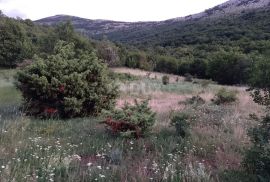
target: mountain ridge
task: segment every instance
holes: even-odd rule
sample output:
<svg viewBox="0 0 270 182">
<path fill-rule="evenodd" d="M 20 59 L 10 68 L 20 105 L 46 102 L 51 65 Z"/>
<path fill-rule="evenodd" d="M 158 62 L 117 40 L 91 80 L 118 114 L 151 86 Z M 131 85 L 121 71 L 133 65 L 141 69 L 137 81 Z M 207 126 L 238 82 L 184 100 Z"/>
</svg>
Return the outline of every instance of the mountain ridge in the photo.
<svg viewBox="0 0 270 182">
<path fill-rule="evenodd" d="M 119 35 L 124 34 L 128 37 L 135 32 L 139 33 L 158 29 L 161 27 L 167 29 L 167 27 L 178 25 L 186 22 L 190 22 L 205 19 L 218 18 L 230 15 L 237 15 L 242 13 L 248 11 L 270 7 L 270 0 L 230 0 L 226 2 L 204 11 L 200 13 L 187 16 L 183 17 L 174 18 L 162 21 L 133 22 L 129 22 L 108 20 L 99 19 L 95 20 L 73 16 L 67 15 L 57 15 L 37 20 L 35 22 L 42 25 L 46 25 L 53 26 L 58 24 L 62 22 L 71 21 L 76 31 L 77 31 L 86 36 L 93 38 L 101 39 L 105 36 L 112 37 L 116 37 L 119 33 Z M 118 41 L 117 38 L 112 38 L 113 41 Z"/>
</svg>

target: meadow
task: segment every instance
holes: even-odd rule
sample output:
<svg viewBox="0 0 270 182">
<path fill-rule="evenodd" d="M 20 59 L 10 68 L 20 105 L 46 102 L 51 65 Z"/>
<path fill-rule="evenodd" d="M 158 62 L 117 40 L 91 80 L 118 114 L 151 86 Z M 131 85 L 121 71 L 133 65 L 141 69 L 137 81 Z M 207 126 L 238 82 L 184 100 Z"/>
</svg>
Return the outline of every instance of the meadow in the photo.
<svg viewBox="0 0 270 182">
<path fill-rule="evenodd" d="M 120 89 L 120 96 L 117 101 L 117 107 L 121 107 L 125 102 L 132 103 L 136 100 L 150 99 L 149 104 L 157 114 L 157 121 L 150 134 L 144 138 L 134 139 L 111 136 L 100 123 L 101 119 L 96 117 L 62 120 L 52 119 L 46 120 L 37 119 L 27 116 L 20 112 L 21 97 L 20 92 L 16 90 L 13 77 L 17 70 L 0 70 L 0 181 L 31 181 L 35 182 L 62 181 L 168 181 L 239 181 L 234 176 L 241 176 L 242 168 L 241 162 L 243 154 L 250 145 L 246 130 L 257 123 L 250 119 L 250 114 L 264 115 L 264 108 L 254 103 L 245 87 L 222 86 L 210 81 L 195 79 L 191 82 L 186 81 L 182 76 L 168 75 L 171 82 L 167 85 L 163 85 L 161 79 L 164 74 L 124 68 L 113 69 L 117 74 L 133 75 L 133 76 L 121 79 L 116 79 Z M 170 125 L 171 116 L 178 112 L 184 112 L 192 116 L 190 123 L 190 136 L 183 138 L 177 135 L 174 127 Z M 237 91 L 237 99 L 235 103 L 217 105 L 211 101 L 220 88 Z M 206 103 L 187 103 L 186 100 L 194 96 L 200 96 Z M 249 176 L 243 175 L 242 181 L 252 180 Z"/>
</svg>

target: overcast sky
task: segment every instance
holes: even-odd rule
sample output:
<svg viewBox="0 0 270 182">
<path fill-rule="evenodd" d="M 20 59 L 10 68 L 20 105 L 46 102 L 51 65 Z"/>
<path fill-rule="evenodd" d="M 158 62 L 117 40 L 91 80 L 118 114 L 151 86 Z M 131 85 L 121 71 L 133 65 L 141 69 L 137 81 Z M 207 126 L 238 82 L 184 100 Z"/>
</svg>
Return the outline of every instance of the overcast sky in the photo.
<svg viewBox="0 0 270 182">
<path fill-rule="evenodd" d="M 14 17 L 18 16 L 24 19 L 27 18 L 34 20 L 59 14 L 64 14 L 77 16 L 92 19 L 105 19 L 123 21 L 156 21 L 185 16 L 203 11 L 216 5 L 223 3 L 228 0 L 0 0 L 0 8 L 6 15 Z"/>
</svg>

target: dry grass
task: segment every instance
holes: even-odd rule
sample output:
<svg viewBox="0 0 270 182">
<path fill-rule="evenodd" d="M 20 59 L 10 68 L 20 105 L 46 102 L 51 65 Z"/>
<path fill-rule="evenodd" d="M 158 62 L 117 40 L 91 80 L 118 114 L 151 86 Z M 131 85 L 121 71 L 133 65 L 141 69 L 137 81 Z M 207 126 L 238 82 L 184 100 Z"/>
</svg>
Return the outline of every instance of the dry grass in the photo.
<svg viewBox="0 0 270 182">
<path fill-rule="evenodd" d="M 161 128 L 168 127 L 170 120 L 170 114 L 173 112 L 186 112 L 196 116 L 195 123 L 192 124 L 191 148 L 185 158 L 185 163 L 194 165 L 203 164 L 207 169 L 208 173 L 215 177 L 218 181 L 218 175 L 221 171 L 241 168 L 242 153 L 249 145 L 249 139 L 246 132 L 253 124 L 249 118 L 249 114 L 254 113 L 259 115 L 264 113 L 264 109 L 253 101 L 250 95 L 246 90 L 246 87 L 226 86 L 211 84 L 203 88 L 199 83 L 199 79 L 197 83 L 186 83 L 182 76 L 178 83 L 174 82 L 169 85 L 167 89 L 145 89 L 147 86 L 147 72 L 139 70 L 134 70 L 123 68 L 118 69 L 114 69 L 115 72 L 127 73 L 141 77 L 140 83 L 135 90 L 130 89 L 128 90 L 123 88 L 121 96 L 117 103 L 120 108 L 126 101 L 132 103 L 135 98 L 143 99 L 150 98 L 149 104 L 153 110 L 157 112 L 159 121 L 156 127 L 156 131 L 161 130 Z M 212 103 L 211 99 L 213 99 L 218 90 L 222 88 L 223 87 L 229 90 L 233 90 L 237 92 L 237 101 L 234 103 L 225 105 L 217 106 Z M 197 94 L 207 102 L 201 106 L 194 106 L 183 104 L 185 100 Z M 157 73 L 151 73 L 149 80 L 155 76 L 156 74 L 158 79 L 162 78 L 163 74 Z M 175 75 L 169 75 L 171 80 L 175 80 Z M 185 90 L 188 88 L 190 92 L 183 92 L 181 89 Z M 179 90 L 169 89 L 175 87 Z M 177 87 L 177 85 L 181 85 L 184 87 Z"/>
<path fill-rule="evenodd" d="M 227 169 L 240 169 L 243 151 L 250 145 L 246 130 L 254 124 L 249 118 L 249 113 L 263 114 L 264 111 L 262 107 L 254 103 L 245 87 L 232 87 L 216 85 L 212 83 L 203 87 L 198 80 L 194 83 L 184 81 L 183 77 L 179 77 L 179 82 L 175 82 L 177 76 L 169 75 L 171 83 L 167 86 L 162 85 L 161 79 L 164 74 L 154 73 L 149 74 L 145 71 L 122 68 L 112 69 L 120 73 L 127 73 L 141 77 L 142 79 L 120 84 L 120 97 L 117 101 L 117 107 L 121 107 L 125 102 L 133 103 L 135 99 L 141 100 L 150 98 L 149 105 L 157 114 L 157 123 L 153 129 L 152 136 L 131 142 L 127 139 L 109 137 L 101 125 L 97 124 L 96 118 L 80 118 L 66 121 L 52 120 L 44 121 L 29 119 L 23 116 L 13 119 L 5 119 L 0 117 L 0 165 L 9 166 L 4 170 L 13 174 L 4 176 L 5 173 L 0 173 L 0 181 L 4 180 L 13 175 L 13 179 L 21 179 L 27 174 L 32 175 L 22 181 L 37 181 L 35 170 L 40 169 L 40 176 L 51 177 L 50 173 L 40 161 L 48 163 L 61 172 L 61 165 L 65 170 L 69 169 L 60 158 L 69 158 L 77 154 L 81 156 L 81 163 L 77 166 L 70 163 L 70 169 L 75 169 L 65 177 L 71 181 L 75 181 L 83 177 L 89 181 L 95 180 L 102 181 L 152 181 L 166 181 L 168 176 L 176 176 L 176 168 L 181 169 L 183 181 L 221 181 L 218 174 Z M 168 126 L 172 112 L 186 112 L 195 118 L 191 123 L 191 134 L 189 138 L 180 139 L 176 136 L 174 128 Z M 7 79 L 0 80 L 0 104 L 5 107 L 9 104 L 19 104 L 20 96 L 6 75 Z M 237 90 L 237 96 L 238 100 L 234 103 L 225 105 L 215 105 L 210 101 L 221 87 L 232 90 Z M 121 165 L 111 164 L 102 157 L 97 160 L 97 154 L 103 153 L 108 156 L 116 150 L 121 150 Z M 196 105 L 183 103 L 189 98 L 198 95 L 205 100 L 206 104 Z M 25 163 L 11 162 L 18 159 L 28 159 Z M 87 168 L 85 164 L 91 162 L 93 166 Z M 40 152 L 41 145 L 47 153 Z M 99 174 L 105 175 L 107 178 L 101 178 Z M 36 155 L 43 158 L 36 159 Z M 96 168 L 102 165 L 102 169 Z M 89 170 L 92 176 L 88 175 Z M 78 175 L 75 170 L 79 170 Z M 59 182 L 63 179 L 59 177 Z"/>
<path fill-rule="evenodd" d="M 146 77 L 152 79 L 162 80 L 162 77 L 166 75 L 170 78 L 169 79 L 170 83 L 175 83 L 177 78 L 178 78 L 178 81 L 183 81 L 184 79 L 184 77 L 179 76 L 175 75 L 162 73 L 156 72 L 151 72 L 138 69 L 132 69 L 126 68 L 122 67 L 124 68 L 112 68 L 113 71 L 119 73 L 127 73 L 133 75 L 142 77 Z"/>
</svg>

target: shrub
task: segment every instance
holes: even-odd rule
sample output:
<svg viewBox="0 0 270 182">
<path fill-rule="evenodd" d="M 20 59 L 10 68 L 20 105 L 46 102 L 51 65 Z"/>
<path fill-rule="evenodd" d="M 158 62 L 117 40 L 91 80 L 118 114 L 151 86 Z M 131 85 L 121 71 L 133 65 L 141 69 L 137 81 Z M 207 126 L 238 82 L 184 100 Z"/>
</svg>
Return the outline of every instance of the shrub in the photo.
<svg viewBox="0 0 270 182">
<path fill-rule="evenodd" d="M 165 75 L 162 77 L 162 83 L 165 85 L 169 84 L 169 76 Z"/>
<path fill-rule="evenodd" d="M 191 74 L 187 73 L 184 75 L 185 77 L 184 81 L 188 82 L 192 82 L 193 80 L 193 78 Z"/>
<path fill-rule="evenodd" d="M 126 136 L 128 135 L 132 135 L 138 138 L 145 135 L 148 131 L 149 132 L 151 128 L 154 124 L 156 120 L 155 117 L 155 113 L 151 111 L 151 109 L 148 105 L 148 100 L 142 101 L 140 104 L 136 99 L 135 101 L 135 105 L 130 105 L 126 103 L 123 108 L 119 109 L 115 109 L 112 111 L 104 111 L 105 121 L 101 122 L 107 125 L 109 130 L 116 134 L 121 134 Z"/>
<path fill-rule="evenodd" d="M 42 117 L 59 116 L 63 118 L 67 118 L 79 116 L 85 116 L 99 113 L 103 109 L 109 109 L 114 105 L 117 94 L 117 87 L 109 80 L 106 66 L 92 53 L 84 53 L 77 56 L 74 51 L 74 43 L 67 44 L 66 42 L 60 41 L 55 48 L 55 55 L 49 56 L 47 59 L 35 58 L 35 62 L 29 66 L 18 72 L 16 85 L 21 90 L 24 101 L 25 110 L 27 114 Z"/>
<path fill-rule="evenodd" d="M 190 116 L 185 113 L 178 113 L 174 115 L 171 120 L 171 125 L 175 127 L 177 135 L 178 135 L 184 138 L 185 137 L 189 135 L 189 127 L 190 125 L 188 120 L 190 119 Z"/>
<path fill-rule="evenodd" d="M 249 130 L 248 134 L 250 137 L 253 144 L 253 145 L 247 152 L 245 156 L 243 164 L 248 171 L 251 172 L 259 177 L 261 181 L 265 180 L 266 181 L 270 179 L 270 115 L 266 115 L 268 116 L 263 117 L 259 125 Z"/>
<path fill-rule="evenodd" d="M 189 104 L 200 105 L 205 104 L 205 100 L 201 97 L 198 95 L 197 96 L 193 96 L 193 97 L 186 100 L 185 103 L 185 104 Z"/>
<path fill-rule="evenodd" d="M 215 84 L 216 83 L 211 80 L 200 80 L 199 82 L 201 86 L 201 87 L 205 89 L 206 88 L 211 84 Z"/>
<path fill-rule="evenodd" d="M 233 91 L 227 90 L 224 88 L 223 88 L 219 90 L 215 96 L 215 98 L 211 100 L 214 102 L 214 103 L 218 105 L 223 104 L 235 102 L 237 99 L 236 91 Z"/>
<path fill-rule="evenodd" d="M 261 105 L 263 105 L 269 107 L 270 107 L 270 81 L 269 77 L 270 71 L 270 58 L 258 58 L 252 69 L 252 72 L 250 80 L 251 89 L 250 90 L 252 91 L 251 94 L 255 102 Z"/>
<path fill-rule="evenodd" d="M 137 76 L 132 75 L 128 73 L 120 73 L 110 72 L 109 74 L 110 78 L 113 78 L 113 80 L 117 80 L 118 78 L 118 80 L 123 82 L 130 81 L 135 81 L 139 79 L 139 77 Z"/>
</svg>

